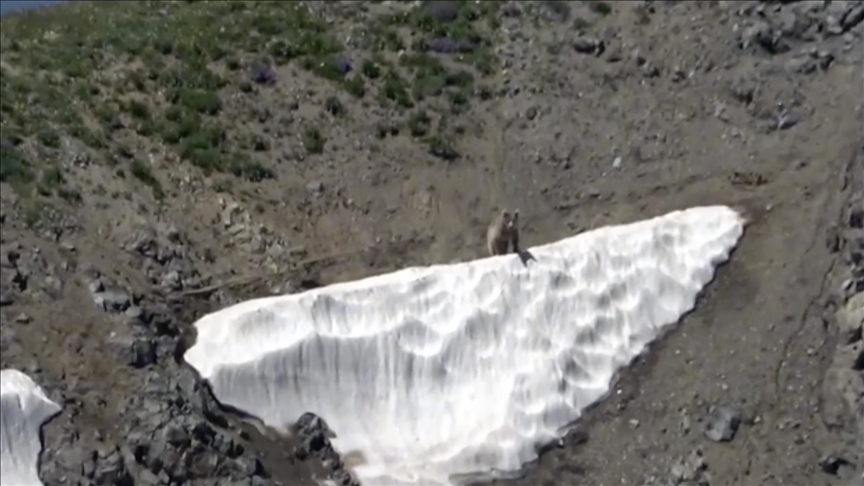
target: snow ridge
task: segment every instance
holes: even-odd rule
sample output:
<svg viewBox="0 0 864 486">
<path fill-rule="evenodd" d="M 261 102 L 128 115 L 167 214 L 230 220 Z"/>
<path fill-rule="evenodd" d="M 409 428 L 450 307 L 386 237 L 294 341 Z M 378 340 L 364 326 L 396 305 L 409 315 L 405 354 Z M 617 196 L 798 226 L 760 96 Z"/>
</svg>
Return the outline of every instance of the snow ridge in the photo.
<svg viewBox="0 0 864 486">
<path fill-rule="evenodd" d="M 42 446 L 40 439 L 40 428 L 45 421 L 61 411 L 61 407 L 49 399 L 38 385 L 26 374 L 14 369 L 5 369 L 0 372 L 0 485 L 17 486 L 39 486 L 43 485 L 38 476 L 37 465 Z"/>
<path fill-rule="evenodd" d="M 604 227 L 529 250 L 535 259 L 524 263 L 514 254 L 454 264 L 417 267 L 295 294 L 247 301 L 208 315 L 197 321 L 198 341 L 184 357 L 211 384 L 218 400 L 261 418 L 267 425 L 283 431 L 307 410 L 320 415 L 339 436 L 331 441 L 363 484 L 456 484 L 467 476 L 493 476 L 514 472 L 537 457 L 536 447 L 561 436 L 563 428 L 579 417 L 583 409 L 607 393 L 613 373 L 636 357 L 661 331 L 694 307 L 697 294 L 713 277 L 717 265 L 725 261 L 743 233 L 744 219 L 729 206 L 696 207 L 625 225 Z"/>
</svg>

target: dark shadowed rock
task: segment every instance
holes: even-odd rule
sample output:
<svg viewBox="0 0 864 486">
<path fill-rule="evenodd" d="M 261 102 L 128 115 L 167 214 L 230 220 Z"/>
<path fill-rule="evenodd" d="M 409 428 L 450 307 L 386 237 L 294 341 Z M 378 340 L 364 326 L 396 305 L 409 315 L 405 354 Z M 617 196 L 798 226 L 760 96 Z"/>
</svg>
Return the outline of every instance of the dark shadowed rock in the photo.
<svg viewBox="0 0 864 486">
<path fill-rule="evenodd" d="M 840 22 L 840 25 L 843 31 L 848 31 L 853 28 L 864 20 L 864 4 L 859 3 L 848 10 Z"/>
<path fill-rule="evenodd" d="M 15 296 L 12 291 L 7 289 L 3 289 L 0 293 L 0 306 L 8 306 L 14 304 L 15 300 Z"/>
<path fill-rule="evenodd" d="M 821 470 L 827 474 L 833 475 L 837 475 L 842 466 L 850 466 L 853 464 L 846 459 L 837 455 L 832 454 L 821 459 L 819 463 Z"/>
<path fill-rule="evenodd" d="M 358 484 L 351 474 L 344 470 L 344 465 L 339 454 L 333 448 L 329 439 L 336 436 L 323 419 L 312 413 L 306 412 L 292 426 L 292 430 L 297 434 L 300 444 L 294 452 L 294 456 L 301 461 L 311 457 L 317 458 L 325 468 L 331 471 L 330 477 L 338 484 L 345 485 L 354 485 Z"/>
<path fill-rule="evenodd" d="M 314 453 L 322 450 L 326 447 L 331 446 L 329 441 L 321 432 L 316 432 L 306 436 L 298 450 L 298 458 L 305 458 Z"/>
<path fill-rule="evenodd" d="M 253 82 L 260 85 L 272 86 L 276 84 L 277 76 L 275 70 L 268 64 L 262 64 L 257 65 L 253 70 L 252 77 Z"/>
<path fill-rule="evenodd" d="M 436 37 L 426 42 L 426 48 L 433 52 L 445 54 L 464 53 L 469 53 L 474 51 L 476 47 L 473 43 L 465 40 L 458 40 L 448 37 Z"/>
<path fill-rule="evenodd" d="M 600 55 L 604 52 L 605 48 L 604 42 L 602 40 L 585 36 L 579 36 L 573 40 L 572 44 L 575 51 L 584 54 Z"/>
<path fill-rule="evenodd" d="M 741 422 L 740 414 L 735 410 L 729 407 L 718 407 L 712 413 L 705 426 L 704 433 L 706 437 L 715 442 L 720 442 L 731 441 L 734 437 Z"/>
<path fill-rule="evenodd" d="M 152 339 L 146 338 L 138 338 L 133 343 L 130 350 L 130 365 L 136 368 L 142 368 L 154 364 L 156 361 L 156 346 Z"/>
<path fill-rule="evenodd" d="M 424 13 L 429 15 L 440 22 L 446 23 L 451 22 L 457 18 L 459 10 L 459 2 L 444 0 L 432 0 L 423 2 L 418 9 Z"/>
<path fill-rule="evenodd" d="M 350 60 L 344 57 L 340 57 L 333 61 L 335 69 L 340 73 L 344 75 L 352 71 L 353 70 L 353 66 Z"/>
<path fill-rule="evenodd" d="M 864 228 L 864 210 L 854 210 L 850 212 L 848 224 L 850 228 L 860 229 Z"/>
<path fill-rule="evenodd" d="M 304 435 L 309 435 L 319 433 L 323 434 L 326 438 L 333 438 L 337 436 L 329 427 L 323 419 L 313 413 L 307 412 L 302 415 L 295 423 L 295 427 L 299 434 Z"/>
</svg>

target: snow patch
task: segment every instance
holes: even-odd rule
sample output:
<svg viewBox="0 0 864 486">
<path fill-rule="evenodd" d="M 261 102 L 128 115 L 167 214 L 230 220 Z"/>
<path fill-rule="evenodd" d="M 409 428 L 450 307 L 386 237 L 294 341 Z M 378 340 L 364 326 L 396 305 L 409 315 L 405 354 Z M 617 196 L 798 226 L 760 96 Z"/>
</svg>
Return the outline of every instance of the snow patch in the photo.
<svg viewBox="0 0 864 486">
<path fill-rule="evenodd" d="M 269 426 L 284 431 L 307 410 L 320 415 L 338 436 L 331 442 L 363 484 L 454 484 L 467 475 L 493 476 L 516 471 L 537 457 L 536 448 L 562 435 L 564 428 L 607 392 L 614 373 L 641 352 L 662 330 L 694 307 L 697 294 L 713 277 L 716 266 L 727 259 L 743 232 L 743 217 L 727 206 L 690 208 L 631 224 L 605 227 L 529 250 L 535 259 L 524 263 L 513 254 L 454 264 L 413 268 L 291 295 L 249 300 L 203 317 L 195 324 L 199 337 L 184 357 L 211 385 L 218 400 L 262 419 Z"/>
<path fill-rule="evenodd" d="M 14 369 L 5 369 L 0 372 L 0 485 L 19 486 L 42 485 L 37 472 L 38 457 L 41 451 L 40 428 L 45 421 L 61 411 L 61 407 L 49 399 L 38 385 L 26 374 Z"/>
</svg>

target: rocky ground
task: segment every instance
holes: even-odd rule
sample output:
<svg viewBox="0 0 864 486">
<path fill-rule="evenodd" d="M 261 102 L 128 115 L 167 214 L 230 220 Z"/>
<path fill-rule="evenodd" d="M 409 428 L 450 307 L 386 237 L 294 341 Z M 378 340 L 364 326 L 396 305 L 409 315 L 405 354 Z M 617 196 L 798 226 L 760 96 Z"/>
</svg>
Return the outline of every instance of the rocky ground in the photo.
<svg viewBox="0 0 864 486">
<path fill-rule="evenodd" d="M 200 315 L 253 296 L 289 292 L 418 265 L 481 257 L 485 226 L 498 207 L 520 208 L 526 245 L 540 244 L 605 224 L 628 222 L 699 204 L 743 204 L 755 217 L 739 247 L 693 313 L 624 373 L 608 399 L 588 411 L 572 433 L 510 484 L 861 484 L 864 480 L 864 367 L 861 333 L 864 301 L 864 2 L 852 1 L 431 2 L 236 3 L 200 2 L 77 3 L 1 20 L 0 146 L 2 367 L 18 368 L 33 377 L 65 410 L 45 426 L 41 473 L 46 484 L 145 485 L 311 484 L 329 477 L 343 485 L 355 482 L 327 442 L 326 425 L 312 415 L 303 417 L 294 440 L 275 436 L 220 408 L 181 356 L 195 337 L 190 325 Z"/>
</svg>

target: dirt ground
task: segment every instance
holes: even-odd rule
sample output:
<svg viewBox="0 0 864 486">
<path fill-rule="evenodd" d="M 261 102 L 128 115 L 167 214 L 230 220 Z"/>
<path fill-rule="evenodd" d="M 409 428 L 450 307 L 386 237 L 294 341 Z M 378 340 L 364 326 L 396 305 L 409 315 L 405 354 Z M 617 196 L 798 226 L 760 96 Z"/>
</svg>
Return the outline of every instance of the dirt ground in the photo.
<svg viewBox="0 0 864 486">
<path fill-rule="evenodd" d="M 294 442 L 262 435 L 223 411 L 212 411 L 202 387 L 177 358 L 193 338 L 190 325 L 200 315 L 246 298 L 324 285 L 413 266 L 483 257 L 486 224 L 500 207 L 520 209 L 524 244 L 529 247 L 609 224 L 625 223 L 696 205 L 745 205 L 753 218 L 736 252 L 708 288 L 695 311 L 621 375 L 609 398 L 588 411 L 562 445 L 543 454 L 522 478 L 496 481 L 501 484 L 861 484 L 864 479 L 864 385 L 826 385 L 839 348 L 837 329 L 827 315 L 846 301 L 852 270 L 836 241 L 855 241 L 861 231 L 848 223 L 864 189 L 864 30 L 862 2 L 505 2 L 497 11 L 492 50 L 501 65 L 482 81 L 488 94 L 450 117 L 458 158 L 436 156 L 430 146 L 405 132 L 381 138 L 379 128 L 399 113 L 350 96 L 292 65 L 275 66 L 275 86 L 245 98 L 223 95 L 224 105 L 273 110 L 271 119 L 249 129 L 273 137 L 268 156 L 277 177 L 254 182 L 201 171 L 169 150 L 134 140 L 127 144 L 145 155 L 166 196 L 159 201 L 146 187 L 114 178 L 104 164 L 82 162 L 79 153 L 98 153 L 61 144 L 64 177 L 82 193 L 78 205 L 44 207 L 36 225 L 28 201 L 9 183 L 2 184 L 3 365 L 31 374 L 65 410 L 46 426 L 41 468 L 45 484 L 218 484 L 288 484 L 313 484 L 325 474 L 318 464 L 293 459 Z M 188 471 L 173 473 L 164 450 L 157 468 L 131 435 L 155 436 L 193 415 L 244 449 L 230 460 L 255 457 L 248 472 L 229 471 L 214 440 L 164 438 Z M 713 442 L 702 431 L 717 407 L 737 409 L 742 423 L 731 441 Z M 394 6 L 386 2 L 311 6 L 330 20 L 352 13 L 346 27 Z M 324 153 L 314 153 L 297 135 L 311 119 L 328 130 Z M 319 115 L 330 96 L 339 96 L 344 116 Z M 830 417 L 828 405 L 851 393 L 850 405 Z M 295 124 L 283 133 L 275 120 L 289 114 Z M 206 468 L 191 458 L 216 450 Z M 828 456 L 839 458 L 839 468 L 825 467 Z M 3 69 L 16 68 L 4 51 Z"/>
</svg>

